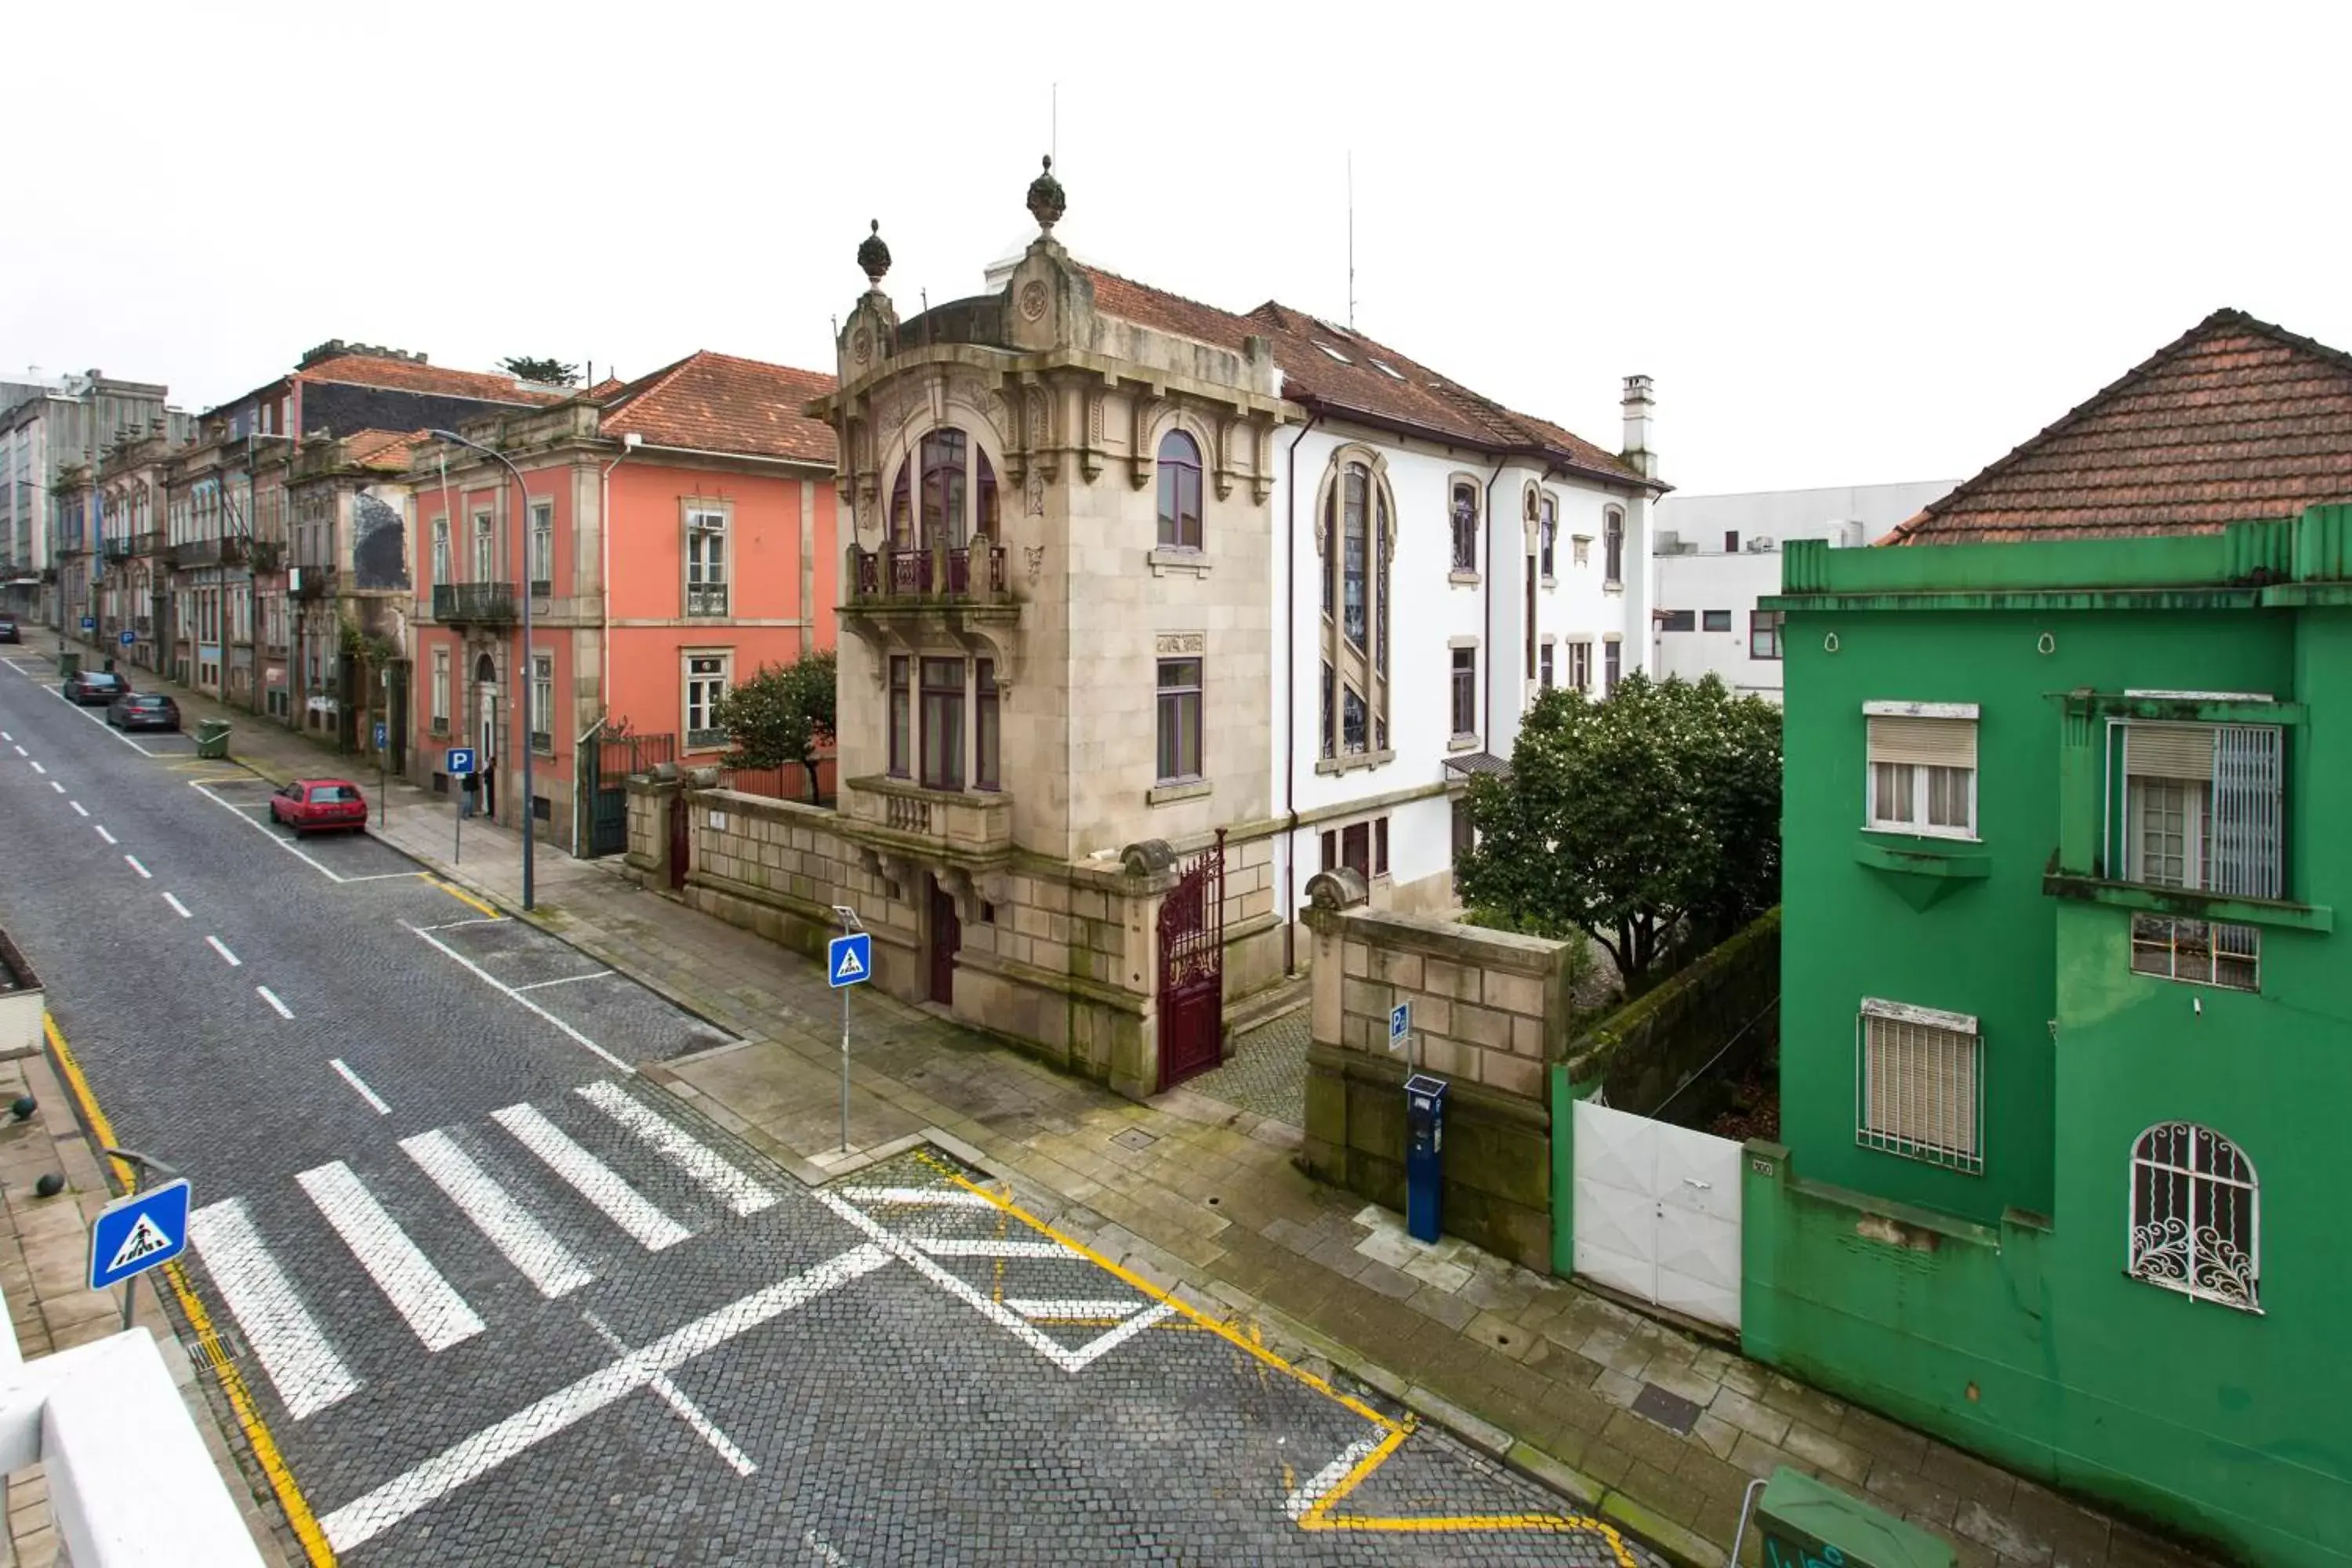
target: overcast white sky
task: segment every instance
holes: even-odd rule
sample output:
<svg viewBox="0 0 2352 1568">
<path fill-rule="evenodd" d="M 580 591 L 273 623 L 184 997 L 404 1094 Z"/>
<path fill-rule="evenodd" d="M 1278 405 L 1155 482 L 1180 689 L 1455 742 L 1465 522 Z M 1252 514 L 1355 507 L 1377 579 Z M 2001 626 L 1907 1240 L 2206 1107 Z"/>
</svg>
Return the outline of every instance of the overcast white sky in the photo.
<svg viewBox="0 0 2352 1568">
<path fill-rule="evenodd" d="M 1621 376 L 1654 375 L 1664 477 L 1692 493 L 1971 474 L 2222 304 L 2352 348 L 2345 125 L 2332 84 L 2352 47 L 2352 7 L 2322 5 L 253 5 L 177 4 L 15 6 L 0 33 L 13 197 L 0 263 L 0 363 L 163 379 L 194 410 L 265 382 L 330 336 L 425 351 L 436 363 L 484 369 L 507 353 L 549 354 L 636 374 L 700 347 L 830 370 L 830 325 L 863 288 L 852 257 L 870 217 L 881 218 L 900 311 L 977 291 L 982 268 L 1034 231 L 1023 208 L 1057 82 L 1066 242 L 1094 263 L 1237 310 L 1271 297 L 1335 320 L 1347 316 L 1346 159 L 1354 154 L 1358 328 L 1478 390 L 1615 447 Z"/>
</svg>

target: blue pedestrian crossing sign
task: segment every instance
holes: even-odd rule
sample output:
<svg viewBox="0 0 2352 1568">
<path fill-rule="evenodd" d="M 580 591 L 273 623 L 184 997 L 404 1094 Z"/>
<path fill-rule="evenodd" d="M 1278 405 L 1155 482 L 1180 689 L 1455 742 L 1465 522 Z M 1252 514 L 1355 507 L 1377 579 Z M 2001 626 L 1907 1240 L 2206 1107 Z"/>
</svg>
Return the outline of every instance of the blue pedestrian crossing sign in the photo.
<svg viewBox="0 0 2352 1568">
<path fill-rule="evenodd" d="M 471 775 L 476 770 L 476 752 L 470 748 L 448 748 L 446 753 L 445 772 L 453 776 Z"/>
<path fill-rule="evenodd" d="M 828 974 L 830 986 L 839 988 L 862 984 L 871 979 L 871 933 L 858 932 L 833 937 L 828 942 Z"/>
<path fill-rule="evenodd" d="M 116 1201 L 101 1212 L 93 1226 L 89 1284 L 91 1290 L 102 1290 L 175 1258 L 187 1247 L 192 1190 L 186 1179 L 175 1179 Z"/>
</svg>

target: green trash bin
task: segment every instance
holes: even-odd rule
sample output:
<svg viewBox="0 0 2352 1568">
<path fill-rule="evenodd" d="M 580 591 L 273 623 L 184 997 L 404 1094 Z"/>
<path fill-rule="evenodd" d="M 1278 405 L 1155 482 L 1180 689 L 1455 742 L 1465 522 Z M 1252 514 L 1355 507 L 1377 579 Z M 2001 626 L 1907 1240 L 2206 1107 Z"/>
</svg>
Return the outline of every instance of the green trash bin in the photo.
<svg viewBox="0 0 2352 1568">
<path fill-rule="evenodd" d="M 196 756 L 203 759 L 223 760 L 228 757 L 228 745 L 232 727 L 227 721 L 216 720 L 201 721 L 195 730 Z"/>
<path fill-rule="evenodd" d="M 74 651 L 62 651 L 58 656 L 60 679 L 70 679 L 79 673 L 81 666 L 81 654 Z"/>
</svg>

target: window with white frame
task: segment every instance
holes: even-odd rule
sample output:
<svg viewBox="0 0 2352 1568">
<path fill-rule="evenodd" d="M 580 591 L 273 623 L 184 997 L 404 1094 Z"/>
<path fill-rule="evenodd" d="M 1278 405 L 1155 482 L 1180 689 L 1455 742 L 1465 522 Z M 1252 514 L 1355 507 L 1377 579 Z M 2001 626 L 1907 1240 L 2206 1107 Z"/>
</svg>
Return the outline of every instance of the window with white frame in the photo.
<svg viewBox="0 0 2352 1568">
<path fill-rule="evenodd" d="M 1457 574 L 1475 574 L 1477 568 L 1477 542 L 1480 496 L 1477 487 L 1469 481 L 1457 481 L 1453 487 L 1450 514 L 1452 550 L 1452 570 Z"/>
<path fill-rule="evenodd" d="M 1978 709 L 1973 704 L 1866 703 L 1867 745 L 1866 826 L 1871 829 L 1956 838 L 1976 838 Z"/>
<path fill-rule="evenodd" d="M 694 507 L 688 511 L 686 528 L 686 613 L 692 616 L 725 616 L 730 614 L 728 542 L 728 519 L 723 510 Z"/>
<path fill-rule="evenodd" d="M 1604 513 L 1603 532 L 1604 552 L 1604 587 L 1621 586 L 1622 582 L 1625 529 L 1625 520 L 1623 510 L 1612 506 Z"/>
<path fill-rule="evenodd" d="M 685 689 L 686 743 L 688 749 L 709 750 L 725 745 L 729 737 L 717 720 L 719 702 L 729 689 L 730 655 L 724 652 L 688 654 L 684 658 Z"/>
<path fill-rule="evenodd" d="M 529 564 L 530 594 L 537 598 L 551 595 L 551 582 L 553 545 L 553 504 L 551 500 L 541 500 L 531 503 L 530 514 Z"/>
<path fill-rule="evenodd" d="M 2126 881 L 2246 898 L 2276 899 L 2284 896 L 2283 729 L 2261 725 L 2116 722 L 2108 743 L 2124 776 L 2121 843 L 2110 846 L 2110 860 Z M 2246 990 L 2259 990 L 2260 931 L 2253 926 L 2142 912 L 2133 919 L 2130 965 L 2135 972 L 2179 981 Z"/>
<path fill-rule="evenodd" d="M 1613 695 L 1621 681 L 1622 674 L 1622 643 L 1613 638 L 1603 642 L 1603 666 L 1602 678 L 1604 697 Z"/>
<path fill-rule="evenodd" d="M 1477 721 L 1477 650 L 1474 647 L 1462 647 L 1451 649 L 1450 690 L 1451 733 L 1457 739 L 1475 735 Z"/>
<path fill-rule="evenodd" d="M 1557 503 L 1553 497 L 1547 493 L 1540 501 L 1538 525 L 1539 570 L 1542 578 L 1548 582 L 1556 576 Z"/>
<path fill-rule="evenodd" d="M 433 519 L 431 530 L 431 584 L 438 586 L 450 581 L 450 540 L 449 521 L 445 515 Z"/>
<path fill-rule="evenodd" d="M 1857 1028 L 1856 1135 L 1860 1145 L 1969 1173 L 1982 1173 L 1982 1044 L 1976 1017 L 1876 999 L 1864 999 Z"/>
<path fill-rule="evenodd" d="M 436 734 L 448 733 L 451 689 L 450 685 L 450 651 L 446 647 L 436 647 L 433 653 L 431 671 L 430 719 L 432 731 Z"/>
<path fill-rule="evenodd" d="M 1589 693 L 1591 686 L 1592 646 L 1589 640 L 1577 640 L 1568 643 L 1568 687 L 1579 692 Z"/>
<path fill-rule="evenodd" d="M 552 752 L 554 686 L 552 656 L 545 654 L 534 654 L 532 660 L 531 683 L 530 743 L 533 749 L 543 753 Z"/>
<path fill-rule="evenodd" d="M 1555 644 L 1547 640 L 1539 646 L 1538 680 L 1541 689 L 1551 689 L 1555 684 Z"/>
<path fill-rule="evenodd" d="M 473 515 L 473 581 L 477 583 L 491 583 L 497 579 L 495 531 L 491 512 L 480 511 Z"/>
<path fill-rule="evenodd" d="M 2259 1184 L 2252 1163 L 2233 1142 L 2210 1128 L 2186 1121 L 2170 1121 L 2149 1128 L 2136 1141 L 2131 1159 L 2131 1209 L 2127 1271 L 2131 1277 L 2196 1299 L 2259 1312 Z"/>
</svg>

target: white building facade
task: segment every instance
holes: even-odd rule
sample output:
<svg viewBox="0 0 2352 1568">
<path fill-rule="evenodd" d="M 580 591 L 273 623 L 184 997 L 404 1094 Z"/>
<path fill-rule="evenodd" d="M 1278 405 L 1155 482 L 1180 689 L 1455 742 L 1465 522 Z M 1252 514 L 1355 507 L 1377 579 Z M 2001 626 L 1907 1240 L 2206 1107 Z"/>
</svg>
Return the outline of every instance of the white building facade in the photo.
<svg viewBox="0 0 2352 1568">
<path fill-rule="evenodd" d="M 1780 700 L 1782 676 L 1778 616 L 1757 610 L 1758 601 L 1780 590 L 1780 548 L 1790 540 L 1825 540 L 1834 547 L 1866 547 L 1953 489 L 1957 481 L 1936 481 L 1669 498 L 1658 503 L 1652 566 L 1654 583 L 1652 667 L 1658 676 L 1692 679 L 1716 674 L 1735 692 Z"/>
</svg>

